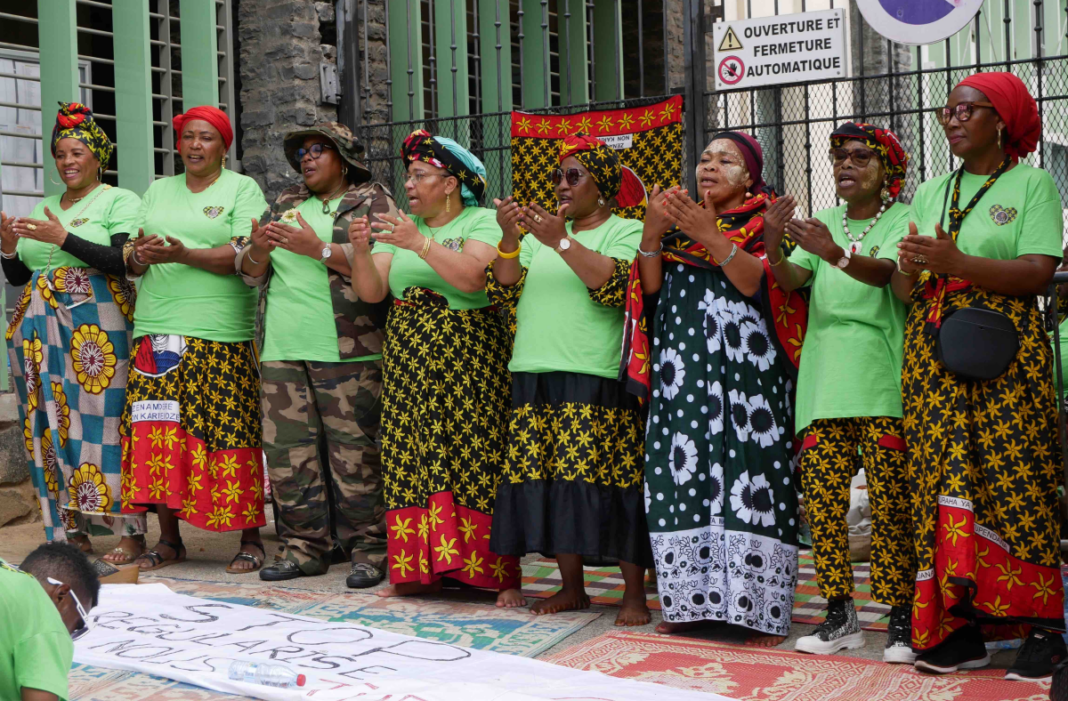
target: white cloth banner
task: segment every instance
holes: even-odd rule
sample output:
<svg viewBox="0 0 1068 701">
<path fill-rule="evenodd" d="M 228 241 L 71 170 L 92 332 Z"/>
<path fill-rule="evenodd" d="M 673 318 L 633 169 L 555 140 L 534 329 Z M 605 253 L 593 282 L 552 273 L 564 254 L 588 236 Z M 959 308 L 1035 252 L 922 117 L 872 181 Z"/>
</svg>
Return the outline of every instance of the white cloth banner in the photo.
<svg viewBox="0 0 1068 701">
<path fill-rule="evenodd" d="M 258 609 L 177 594 L 162 584 L 103 586 L 99 605 L 90 612 L 91 632 L 76 642 L 74 660 L 83 664 L 148 673 L 226 693 L 239 694 L 269 701 L 387 701 L 555 701 L 644 701 L 660 697 L 680 701 L 731 701 L 723 697 L 610 677 L 601 673 L 580 671 L 520 657 L 480 651 L 359 626 Z M 228 668 L 236 660 L 285 665 L 309 680 L 303 689 L 284 690 L 228 680 Z"/>
</svg>

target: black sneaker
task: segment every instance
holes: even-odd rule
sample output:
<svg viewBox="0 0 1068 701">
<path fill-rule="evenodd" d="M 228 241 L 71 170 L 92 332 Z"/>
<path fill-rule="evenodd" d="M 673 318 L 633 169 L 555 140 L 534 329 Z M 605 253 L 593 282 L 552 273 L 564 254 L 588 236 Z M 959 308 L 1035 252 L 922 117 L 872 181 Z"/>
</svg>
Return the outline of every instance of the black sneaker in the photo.
<svg viewBox="0 0 1068 701">
<path fill-rule="evenodd" d="M 966 625 L 953 633 L 937 646 L 920 654 L 915 661 L 915 668 L 920 671 L 937 674 L 946 674 L 968 669 L 975 669 L 987 666 L 991 659 L 985 645 L 979 627 L 972 625 Z"/>
<path fill-rule="evenodd" d="M 283 581 L 298 578 L 306 575 L 302 572 L 297 564 L 288 560 L 279 560 L 274 563 L 260 570 L 259 575 L 261 580 L 266 581 Z"/>
<path fill-rule="evenodd" d="M 818 626 L 812 635 L 801 637 L 795 645 L 796 651 L 813 654 L 832 654 L 844 649 L 857 649 L 864 646 L 864 638 L 861 630 L 852 598 L 829 601 L 826 620 Z"/>
<path fill-rule="evenodd" d="M 1053 679 L 1054 666 L 1068 658 L 1068 649 L 1061 634 L 1038 628 L 1033 628 L 1029 636 L 1021 648 L 1013 664 L 1003 677 L 1007 680 L 1036 681 Z"/>
<path fill-rule="evenodd" d="M 917 656 L 911 646 L 911 608 L 907 606 L 896 606 L 891 609 L 887 640 L 883 656 L 884 662 L 892 664 L 913 664 Z"/>
<path fill-rule="evenodd" d="M 353 563 L 350 574 L 346 580 L 347 587 L 360 589 L 372 587 L 378 584 L 384 579 L 385 575 L 383 571 L 374 565 L 367 563 Z"/>
</svg>

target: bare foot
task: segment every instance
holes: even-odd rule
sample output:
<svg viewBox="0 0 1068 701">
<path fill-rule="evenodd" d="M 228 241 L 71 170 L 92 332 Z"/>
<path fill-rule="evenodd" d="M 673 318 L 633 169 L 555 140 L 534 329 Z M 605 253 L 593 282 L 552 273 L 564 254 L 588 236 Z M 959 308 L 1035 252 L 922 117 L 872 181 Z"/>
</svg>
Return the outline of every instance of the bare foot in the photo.
<svg viewBox="0 0 1068 701">
<path fill-rule="evenodd" d="M 120 540 L 117 546 L 100 559 L 112 565 L 126 565 L 131 563 L 144 552 L 146 546 L 144 536 L 124 536 Z"/>
<path fill-rule="evenodd" d="M 410 582 L 394 584 L 375 592 L 377 596 L 386 598 L 440 593 L 443 586 L 443 580 L 439 579 L 431 584 L 424 584 L 417 582 Z"/>
<path fill-rule="evenodd" d="M 511 608 L 518 608 L 526 605 L 526 600 L 519 589 L 513 589 L 502 590 L 499 594 L 496 603 L 496 607 Z"/>
<path fill-rule="evenodd" d="M 778 636 L 755 633 L 743 643 L 743 646 L 763 648 L 771 648 L 776 647 L 781 644 L 786 640 L 786 636 Z"/>
<path fill-rule="evenodd" d="M 699 621 L 673 622 L 663 621 L 656 626 L 655 633 L 668 635 L 685 633 L 691 631 L 700 629 L 718 624 L 720 621 L 704 620 Z"/>
<path fill-rule="evenodd" d="M 531 613 L 535 615 L 551 614 L 565 611 L 586 609 L 590 607 L 590 600 L 584 589 L 570 589 L 565 587 L 559 592 L 547 599 L 540 600 L 533 604 L 530 609 Z"/>
<path fill-rule="evenodd" d="M 644 593 L 643 591 L 640 597 L 629 598 L 624 596 L 620 610 L 615 621 L 615 626 L 620 627 L 629 627 L 647 625 L 651 620 L 651 615 L 646 602 Z"/>
<path fill-rule="evenodd" d="M 68 540 L 79 548 L 84 554 L 93 554 L 93 548 L 89 538 L 86 534 L 73 537 L 68 537 Z"/>
</svg>

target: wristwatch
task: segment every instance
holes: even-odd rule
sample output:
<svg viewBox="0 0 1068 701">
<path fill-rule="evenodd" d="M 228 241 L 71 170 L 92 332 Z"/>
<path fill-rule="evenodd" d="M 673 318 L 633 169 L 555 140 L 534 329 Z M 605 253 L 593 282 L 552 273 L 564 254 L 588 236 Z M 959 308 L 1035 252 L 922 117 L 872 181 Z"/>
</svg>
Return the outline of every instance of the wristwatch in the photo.
<svg viewBox="0 0 1068 701">
<path fill-rule="evenodd" d="M 332 253 L 332 247 L 328 244 L 322 249 L 322 256 L 319 261 L 320 263 L 324 263 L 331 257 Z"/>
<path fill-rule="evenodd" d="M 843 249 L 844 255 L 834 264 L 840 269 L 845 269 L 850 262 L 851 258 L 851 250 L 847 247 Z"/>
<path fill-rule="evenodd" d="M 562 239 L 561 239 L 556 250 L 559 253 L 566 251 L 571 247 L 571 236 L 566 236 Z"/>
</svg>

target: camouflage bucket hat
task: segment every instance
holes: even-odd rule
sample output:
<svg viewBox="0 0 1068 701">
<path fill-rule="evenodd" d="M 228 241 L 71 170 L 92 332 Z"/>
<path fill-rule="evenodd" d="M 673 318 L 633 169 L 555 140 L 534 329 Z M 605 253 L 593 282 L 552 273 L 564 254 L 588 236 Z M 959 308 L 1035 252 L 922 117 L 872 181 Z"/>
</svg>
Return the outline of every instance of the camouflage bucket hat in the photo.
<svg viewBox="0 0 1068 701">
<path fill-rule="evenodd" d="M 348 180 L 353 183 L 365 182 L 372 178 L 372 174 L 361 159 L 365 149 L 348 127 L 336 122 L 325 122 L 311 128 L 287 133 L 284 137 L 284 152 L 288 161 L 294 169 L 300 172 L 300 162 L 296 154 L 308 136 L 321 135 L 329 139 L 336 147 L 342 159 L 349 165 Z"/>
</svg>

